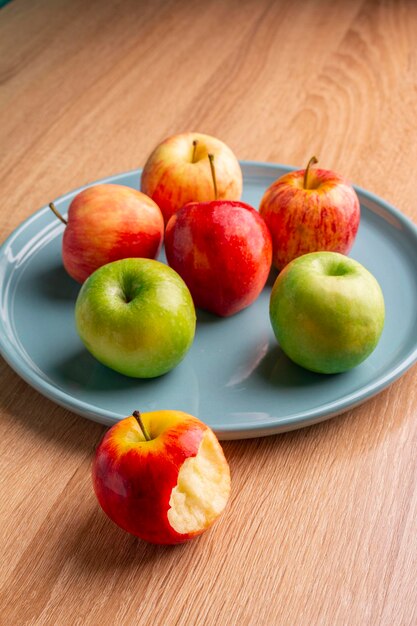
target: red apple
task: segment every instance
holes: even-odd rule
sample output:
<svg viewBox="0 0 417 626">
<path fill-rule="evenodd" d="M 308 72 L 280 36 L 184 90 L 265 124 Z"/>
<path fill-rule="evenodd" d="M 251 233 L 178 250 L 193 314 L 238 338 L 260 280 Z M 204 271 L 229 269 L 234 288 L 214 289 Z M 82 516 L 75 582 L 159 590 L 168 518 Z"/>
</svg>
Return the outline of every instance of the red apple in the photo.
<svg viewBox="0 0 417 626">
<path fill-rule="evenodd" d="M 216 160 L 217 194 L 218 199 L 239 200 L 242 192 L 242 173 L 239 163 L 231 149 L 224 143 L 218 139 L 202 133 L 188 132 L 169 137 L 157 146 L 148 158 L 143 170 L 141 180 L 141 190 L 152 198 L 161 209 L 166 224 L 171 216 L 186 203 L 192 201 L 208 201 L 213 199 L 213 186 L 208 158 L 208 154 L 212 152 Z"/>
<path fill-rule="evenodd" d="M 126 186 L 114 184 L 98 184 L 85 189 L 76 195 L 69 206 L 67 221 L 58 214 L 52 202 L 50 207 L 66 224 L 62 245 L 62 254 L 64 266 L 70 276 L 81 283 L 98 268 L 108 263 L 125 258 L 142 257 L 155 259 L 158 255 L 163 241 L 164 224 L 161 212 L 156 203 L 143 193 Z"/>
<path fill-rule="evenodd" d="M 217 200 L 203 203 L 189 203 L 179 210 L 168 222 L 165 235 L 165 250 L 168 263 L 183 279 L 190 291 L 196 307 L 207 310 L 221 316 L 230 316 L 250 305 L 259 295 L 265 284 L 270 270 L 272 255 L 272 246 L 271 237 L 263 219 L 255 209 L 242 202 Z"/>
<path fill-rule="evenodd" d="M 224 510 L 230 494 L 230 471 L 222 449 L 213 431 L 197 418 L 179 411 L 163 410 L 140 414 L 136 411 L 129 417 L 118 422 L 108 430 L 97 449 L 92 468 L 94 489 L 99 502 L 106 514 L 123 529 L 149 542 L 160 544 L 174 544 L 184 542 L 206 531 Z"/>
<path fill-rule="evenodd" d="M 356 193 L 351 185 L 341 176 L 329 170 L 310 168 L 311 164 L 318 162 L 313 156 L 305 170 L 291 172 L 278 179 L 267 189 L 262 199 L 259 210 L 271 232 L 273 244 L 273 263 L 279 271 L 293 259 L 307 253 L 319 251 L 329 251 L 347 254 L 351 248 L 357 233 L 360 217 L 360 204 Z"/>
</svg>

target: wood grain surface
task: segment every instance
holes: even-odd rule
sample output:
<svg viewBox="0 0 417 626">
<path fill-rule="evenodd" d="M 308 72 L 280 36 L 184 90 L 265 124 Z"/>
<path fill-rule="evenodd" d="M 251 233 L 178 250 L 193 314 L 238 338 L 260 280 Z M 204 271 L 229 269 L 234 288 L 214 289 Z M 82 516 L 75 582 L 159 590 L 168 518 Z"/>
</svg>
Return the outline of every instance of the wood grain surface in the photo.
<svg viewBox="0 0 417 626">
<path fill-rule="evenodd" d="M 415 368 L 374 399 L 340 417 L 302 431 L 262 439 L 223 443 L 233 476 L 233 495 L 228 509 L 213 529 L 192 543 L 177 548 L 160 548 L 144 543 L 118 529 L 101 513 L 93 493 L 89 474 L 93 450 L 106 429 L 57 406 L 34 391 L 1 360 L 0 415 L 0 532 L 1 536 L 0 623 L 5 626 L 35 625 L 285 625 L 414 626 L 417 622 L 416 576 L 417 570 L 417 372 Z M 417 223 L 417 2 L 402 0 L 285 0 L 148 0 L 14 0 L 0 10 L 0 156 L 1 185 L 0 224 L 1 242 L 27 216 L 61 194 L 104 176 L 142 166 L 150 150 L 165 136 L 184 130 L 200 130 L 225 140 L 240 158 L 302 165 L 315 152 L 322 166 L 342 172 L 355 183 L 382 196 Z"/>
</svg>

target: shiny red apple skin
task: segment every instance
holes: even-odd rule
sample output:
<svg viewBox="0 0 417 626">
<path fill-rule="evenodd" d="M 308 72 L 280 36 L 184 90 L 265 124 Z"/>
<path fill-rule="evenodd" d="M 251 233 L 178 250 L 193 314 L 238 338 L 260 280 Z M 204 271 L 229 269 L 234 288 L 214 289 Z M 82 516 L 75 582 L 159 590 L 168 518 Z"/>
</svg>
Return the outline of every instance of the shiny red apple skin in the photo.
<svg viewBox="0 0 417 626">
<path fill-rule="evenodd" d="M 215 137 L 203 133 L 193 132 L 185 132 L 168 137 L 157 146 L 148 157 L 141 176 L 141 191 L 150 196 L 160 207 L 166 223 L 175 212 L 187 203 L 193 201 L 209 201 L 214 198 L 213 183 L 208 154 L 213 154 L 217 183 L 217 199 L 239 200 L 242 192 L 242 172 L 239 162 L 230 147 Z M 193 141 L 197 141 L 197 145 L 194 151 Z"/>
<path fill-rule="evenodd" d="M 270 234 L 263 219 L 256 210 L 244 203 L 218 200 L 205 203 L 189 203 L 172 216 L 167 225 L 165 235 L 165 251 L 169 265 L 181 276 L 191 292 L 195 306 L 224 317 L 232 315 L 252 304 L 262 291 L 269 274 L 272 256 L 272 244 Z"/>
<path fill-rule="evenodd" d="M 350 251 L 356 236 L 360 219 L 360 204 L 355 190 L 343 177 L 329 170 L 314 168 L 309 171 L 310 189 L 303 189 L 304 169 L 288 173 L 277 180 L 264 193 L 259 209 L 272 235 L 273 247 L 273 264 L 279 271 L 293 259 L 307 253 L 319 251 L 328 251 L 346 254 Z"/>
<path fill-rule="evenodd" d="M 157 258 L 162 245 L 164 228 L 162 213 L 155 202 L 139 191 L 126 186 L 114 184 L 99 184 L 87 188 L 76 195 L 69 206 L 67 221 L 63 236 L 62 247 L 62 256 L 65 269 L 78 283 L 83 283 L 90 274 L 103 265 L 124 258 L 136 257 Z"/>
<path fill-rule="evenodd" d="M 167 513 L 170 507 L 170 499 L 172 491 L 177 483 L 180 470 L 186 460 L 197 455 L 201 443 L 208 426 L 195 417 L 180 411 L 161 410 L 142 414 L 142 420 L 152 437 L 152 441 L 146 441 L 136 419 L 132 416 L 119 421 L 107 431 L 97 449 L 92 467 L 93 487 L 99 503 L 106 514 L 119 526 L 126 531 L 146 541 L 157 544 L 174 544 L 183 543 L 204 532 L 207 528 L 191 533 L 179 533 L 170 524 Z M 228 472 L 228 465 L 224 458 L 225 468 Z"/>
</svg>

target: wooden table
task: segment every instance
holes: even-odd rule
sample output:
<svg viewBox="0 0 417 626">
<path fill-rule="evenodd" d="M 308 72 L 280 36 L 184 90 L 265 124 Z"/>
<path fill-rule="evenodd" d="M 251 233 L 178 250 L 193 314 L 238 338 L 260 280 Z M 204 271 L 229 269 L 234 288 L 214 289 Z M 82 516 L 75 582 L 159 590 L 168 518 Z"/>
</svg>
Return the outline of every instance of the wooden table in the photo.
<svg viewBox="0 0 417 626">
<path fill-rule="evenodd" d="M 100 511 L 91 488 L 90 469 L 92 454 L 105 428 L 60 408 L 34 391 L 2 361 L 0 398 L 1 530 L 1 625 L 46 624 L 57 626 L 110 624 L 173 625 L 416 625 L 417 489 L 416 460 L 417 424 L 417 372 L 414 368 L 376 398 L 338 418 L 304 430 L 273 437 L 223 444 L 233 473 L 233 496 L 226 512 L 214 528 L 193 543 L 172 549 L 148 545 L 119 530 Z M 165 136 L 183 130 L 199 130 L 222 138 L 241 158 L 302 165 L 317 152 L 321 165 L 344 173 L 349 179 L 383 197 L 417 222 L 416 184 L 417 174 L 417 4 L 411 0 L 290 1 L 256 0 L 154 1 L 14 0 L 0 11 L 0 65 L 2 202 L 0 216 L 1 240 L 38 208 L 67 191 L 110 174 L 142 166 L 150 150 Z"/>
</svg>

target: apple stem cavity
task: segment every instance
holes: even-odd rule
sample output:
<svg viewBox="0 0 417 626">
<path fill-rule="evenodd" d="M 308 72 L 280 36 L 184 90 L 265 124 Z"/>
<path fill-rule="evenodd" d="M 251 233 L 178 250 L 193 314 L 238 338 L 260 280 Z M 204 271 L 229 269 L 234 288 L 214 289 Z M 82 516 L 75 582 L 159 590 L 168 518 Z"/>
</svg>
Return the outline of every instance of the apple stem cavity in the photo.
<svg viewBox="0 0 417 626">
<path fill-rule="evenodd" d="M 214 163 L 214 155 L 210 152 L 208 155 L 210 166 L 213 183 L 215 200 L 219 199 L 218 198 L 218 192 L 217 185 L 215 168 Z"/>
<path fill-rule="evenodd" d="M 198 143 L 198 140 L 193 140 L 192 144 L 193 146 L 192 159 L 192 163 L 195 163 L 196 161 L 196 151 Z"/>
<path fill-rule="evenodd" d="M 318 163 L 318 159 L 314 156 L 312 156 L 308 163 L 306 168 L 305 170 L 303 184 L 304 189 L 310 189 L 310 181 L 309 179 L 310 167 Z"/>
<path fill-rule="evenodd" d="M 136 419 L 141 430 L 144 436 L 146 441 L 151 441 L 151 437 L 148 432 L 145 426 L 144 425 L 140 412 L 136 409 L 132 414 L 135 419 Z"/>
<path fill-rule="evenodd" d="M 67 225 L 67 221 L 59 212 L 56 208 L 53 202 L 49 202 L 49 207 L 58 219 L 66 225 Z"/>
</svg>

